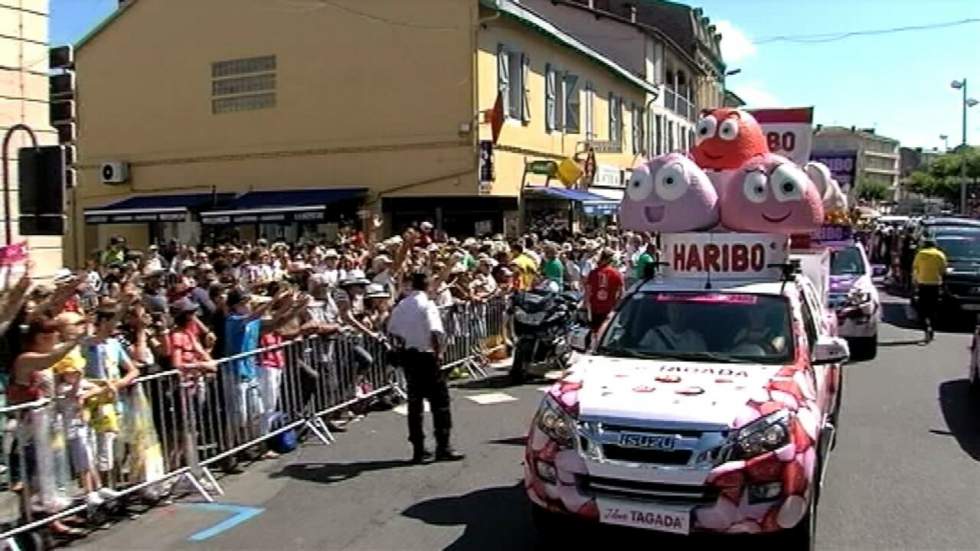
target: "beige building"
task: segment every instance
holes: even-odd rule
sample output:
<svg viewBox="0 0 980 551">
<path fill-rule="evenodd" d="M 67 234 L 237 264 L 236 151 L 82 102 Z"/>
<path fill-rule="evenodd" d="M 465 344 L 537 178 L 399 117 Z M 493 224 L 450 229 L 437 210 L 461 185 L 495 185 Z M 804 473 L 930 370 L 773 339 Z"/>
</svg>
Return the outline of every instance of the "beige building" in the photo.
<svg viewBox="0 0 980 551">
<path fill-rule="evenodd" d="M 856 153 L 855 186 L 849 191 L 852 195 L 862 181 L 885 184 L 892 190 L 894 199 L 899 196 L 899 141 L 878 134 L 872 129 L 858 129 L 854 127 L 818 126 L 814 133 L 812 157 L 816 157 L 829 152 L 852 152 Z"/>
<path fill-rule="evenodd" d="M 4 134 L 15 124 L 24 124 L 32 128 L 40 145 L 57 144 L 57 134 L 49 125 L 48 88 L 48 23 L 49 19 L 48 0 L 0 0 L 0 129 Z M 16 161 L 18 148 L 31 145 L 26 132 L 17 131 L 12 136 L 8 153 L 11 160 L 7 167 L 9 177 L 10 219 L 11 235 L 4 235 L 4 242 L 18 243 L 27 240 L 31 250 L 31 258 L 36 263 L 35 275 L 41 278 L 50 277 L 62 264 L 61 251 L 62 241 L 61 237 L 21 237 L 18 228 L 18 214 L 17 193 L 18 169 Z M 4 216 L 5 209 L 0 209 L 0 217 Z M 5 198 L 0 193 L 0 203 Z"/>
<path fill-rule="evenodd" d="M 643 104 L 636 105 L 644 124 L 636 132 L 650 156 L 677 150 L 686 150 L 693 146 L 693 129 L 701 109 L 721 106 L 724 102 L 724 83 L 725 67 L 720 51 L 721 36 L 700 9 L 672 2 L 640 2 L 624 0 L 522 0 L 522 4 L 551 20 L 574 36 L 589 44 L 647 82 L 658 87 L 658 92 L 647 95 Z"/>
<path fill-rule="evenodd" d="M 341 224 L 356 223 L 373 213 L 383 220 L 382 234 L 400 231 L 406 224 L 428 219 L 452 234 L 465 235 L 519 230 L 522 212 L 537 204 L 566 210 L 571 224 L 584 224 L 615 207 L 615 199 L 586 192 L 604 166 L 603 178 L 621 189 L 624 171 L 644 155 L 631 141 L 632 117 L 628 106 L 641 103 L 658 89 L 513 0 L 338 0 L 327 3 L 248 0 L 131 0 L 76 45 L 79 131 L 79 181 L 68 260 L 77 264 L 114 235 L 124 235 L 134 248 L 169 237 L 192 243 L 231 234 L 296 240 L 305 235 L 329 235 Z M 528 172 L 531 161 L 562 161 L 574 158 L 585 175 L 563 191 L 556 179 Z M 500 96 L 504 120 L 495 146 L 487 116 Z"/>
</svg>

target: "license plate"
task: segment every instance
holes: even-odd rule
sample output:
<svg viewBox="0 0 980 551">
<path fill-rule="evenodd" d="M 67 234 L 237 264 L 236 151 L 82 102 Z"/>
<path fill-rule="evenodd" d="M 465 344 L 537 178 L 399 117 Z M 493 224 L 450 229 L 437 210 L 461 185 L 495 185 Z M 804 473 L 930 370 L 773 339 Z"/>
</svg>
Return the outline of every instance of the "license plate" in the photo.
<svg viewBox="0 0 980 551">
<path fill-rule="evenodd" d="M 966 311 L 980 311 L 980 304 L 964 304 L 963 306 L 962 304 L 962 309 Z"/>
<path fill-rule="evenodd" d="M 624 500 L 604 498 L 599 497 L 597 501 L 601 523 L 618 525 L 686 535 L 690 533 L 691 512 L 689 508 L 668 507 Z"/>
</svg>

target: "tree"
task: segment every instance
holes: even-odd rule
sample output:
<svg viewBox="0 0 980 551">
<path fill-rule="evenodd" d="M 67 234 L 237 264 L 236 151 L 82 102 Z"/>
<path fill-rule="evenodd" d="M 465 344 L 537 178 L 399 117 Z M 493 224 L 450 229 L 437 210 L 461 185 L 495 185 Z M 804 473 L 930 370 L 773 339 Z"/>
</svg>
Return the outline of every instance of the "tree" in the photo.
<svg viewBox="0 0 980 551">
<path fill-rule="evenodd" d="M 980 149 L 974 147 L 960 148 L 956 150 L 939 156 L 927 166 L 921 167 L 910 174 L 906 183 L 906 190 L 929 197 L 941 198 L 953 204 L 958 204 L 960 200 L 960 188 L 964 162 L 966 166 L 966 174 L 968 181 L 975 185 L 980 177 Z"/>
<path fill-rule="evenodd" d="M 890 198 L 891 188 L 886 183 L 863 180 L 858 183 L 856 190 L 857 197 L 862 200 L 869 201 L 883 201 Z"/>
</svg>

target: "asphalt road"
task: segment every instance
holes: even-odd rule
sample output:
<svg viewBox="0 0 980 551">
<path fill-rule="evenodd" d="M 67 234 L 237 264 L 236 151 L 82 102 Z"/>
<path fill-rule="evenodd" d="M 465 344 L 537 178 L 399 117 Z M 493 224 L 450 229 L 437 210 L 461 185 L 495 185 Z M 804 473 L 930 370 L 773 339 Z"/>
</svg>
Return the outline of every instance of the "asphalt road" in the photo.
<svg viewBox="0 0 980 551">
<path fill-rule="evenodd" d="M 410 466 L 405 461 L 410 451 L 405 438 L 405 417 L 395 412 L 376 413 L 355 424 L 330 447 L 312 443 L 278 460 L 255 464 L 246 473 L 221 480 L 226 492 L 220 502 L 250 509 L 216 510 L 185 503 L 159 508 L 76 543 L 75 547 L 98 549 L 324 549 L 337 550 L 508 549 L 556 548 L 555 542 L 538 542 L 520 482 L 523 436 L 540 395 L 539 385 L 496 388 L 492 382 L 458 388 L 453 395 L 457 446 L 469 455 L 463 463 Z M 831 460 L 818 515 L 818 549 L 979 549 L 980 543 L 980 406 L 969 400 L 966 373 L 970 333 L 940 333 L 929 347 L 918 344 L 919 332 L 908 328 L 899 299 L 885 298 L 887 323 L 879 335 L 882 345 L 877 360 L 847 366 L 840 439 Z M 591 539 L 620 546 L 625 539 L 650 540 L 651 533 L 590 528 L 572 533 L 575 548 Z M 221 522 L 243 510 L 254 516 L 236 526 Z M 508 401 L 481 405 L 470 399 L 487 395 Z"/>
</svg>

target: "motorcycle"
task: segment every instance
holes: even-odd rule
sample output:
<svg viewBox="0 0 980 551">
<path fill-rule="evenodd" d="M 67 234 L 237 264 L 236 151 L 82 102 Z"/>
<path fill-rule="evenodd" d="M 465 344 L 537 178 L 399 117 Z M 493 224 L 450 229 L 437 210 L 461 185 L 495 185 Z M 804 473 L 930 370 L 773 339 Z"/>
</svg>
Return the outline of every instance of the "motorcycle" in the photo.
<svg viewBox="0 0 980 551">
<path fill-rule="evenodd" d="M 561 293 L 553 283 L 551 286 L 545 285 L 533 290 L 516 293 L 512 299 L 511 312 L 516 340 L 514 347 L 512 367 L 510 373 L 512 381 L 516 384 L 523 383 L 529 376 L 540 377 L 549 371 L 566 369 L 572 350 L 567 336 L 575 324 L 581 298 L 580 294 L 569 291 Z"/>
</svg>

